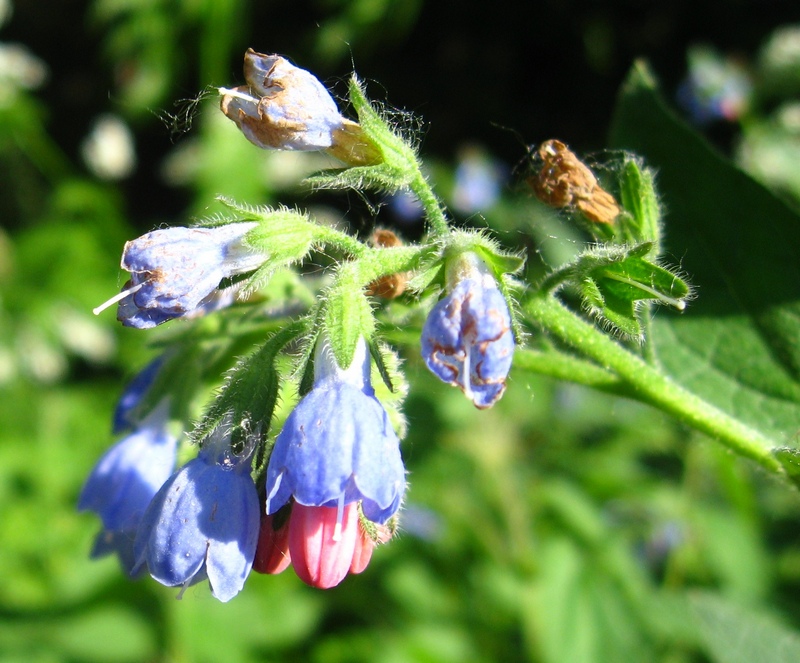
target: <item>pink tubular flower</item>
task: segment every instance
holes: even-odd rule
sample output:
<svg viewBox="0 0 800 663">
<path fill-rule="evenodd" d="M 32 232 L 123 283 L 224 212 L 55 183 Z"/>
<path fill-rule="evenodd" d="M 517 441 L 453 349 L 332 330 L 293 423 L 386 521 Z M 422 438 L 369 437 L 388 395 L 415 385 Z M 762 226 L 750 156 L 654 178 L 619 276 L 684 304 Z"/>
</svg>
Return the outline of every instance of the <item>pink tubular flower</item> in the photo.
<svg viewBox="0 0 800 663">
<path fill-rule="evenodd" d="M 358 519 L 357 505 L 353 502 L 343 507 L 343 512 L 340 516 L 338 507 L 310 507 L 294 503 L 289 524 L 289 548 L 293 567 L 298 576 L 307 584 L 318 588 L 327 589 L 338 585 L 346 576 L 352 566 L 357 542 L 361 535 Z"/>
<path fill-rule="evenodd" d="M 288 542 L 289 522 L 288 518 L 278 524 L 274 516 L 262 513 L 259 538 L 253 563 L 253 570 L 263 574 L 278 574 L 284 571 L 291 563 L 291 559 Z"/>
<path fill-rule="evenodd" d="M 368 565 L 375 547 L 376 543 L 362 527 L 359 527 L 359 531 L 351 564 L 349 569 L 349 573 L 354 574 L 359 574 L 363 572 Z"/>
</svg>

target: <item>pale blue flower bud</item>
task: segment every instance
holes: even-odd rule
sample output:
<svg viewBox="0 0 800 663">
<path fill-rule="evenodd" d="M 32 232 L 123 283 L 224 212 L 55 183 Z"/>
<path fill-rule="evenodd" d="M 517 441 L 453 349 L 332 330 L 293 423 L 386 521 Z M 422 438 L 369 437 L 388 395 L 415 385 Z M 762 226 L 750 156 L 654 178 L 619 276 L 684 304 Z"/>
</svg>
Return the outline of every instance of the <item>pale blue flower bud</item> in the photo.
<svg viewBox="0 0 800 663">
<path fill-rule="evenodd" d="M 96 309 L 95 314 L 114 303 L 119 302 L 117 318 L 125 325 L 142 329 L 153 327 L 173 318 L 183 317 L 207 308 L 213 310 L 218 287 L 222 279 L 256 270 L 267 259 L 264 254 L 253 250 L 244 243 L 244 236 L 257 225 L 254 221 L 207 228 L 176 227 L 153 231 L 125 244 L 120 266 L 131 273 L 131 278 L 121 293 Z"/>
<path fill-rule="evenodd" d="M 474 269 L 456 282 L 451 291 L 433 307 L 423 327 L 421 339 L 421 353 L 429 369 L 444 382 L 459 387 L 475 406 L 482 409 L 490 407 L 503 395 L 507 375 L 510 369 L 515 345 L 508 306 L 493 276 L 484 269 Z"/>
<path fill-rule="evenodd" d="M 341 115 L 335 102 L 325 87 L 309 72 L 293 65 L 283 57 L 276 55 L 263 55 L 249 48 L 245 56 L 244 73 L 248 85 L 230 89 L 221 88 L 221 109 L 228 118 L 233 120 L 249 141 L 261 148 L 287 150 L 323 150 L 331 147 L 334 142 L 334 133 L 344 126 L 345 120 Z"/>
</svg>

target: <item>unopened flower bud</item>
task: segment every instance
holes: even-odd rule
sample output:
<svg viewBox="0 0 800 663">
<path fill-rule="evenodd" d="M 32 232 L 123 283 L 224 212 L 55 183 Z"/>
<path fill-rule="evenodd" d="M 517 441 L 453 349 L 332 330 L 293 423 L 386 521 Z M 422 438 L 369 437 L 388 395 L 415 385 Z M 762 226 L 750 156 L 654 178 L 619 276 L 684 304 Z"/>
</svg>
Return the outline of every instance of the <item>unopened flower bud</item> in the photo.
<svg viewBox="0 0 800 663">
<path fill-rule="evenodd" d="M 342 508 L 321 506 L 307 506 L 295 503 L 290 517 L 289 532 L 289 546 L 293 567 L 298 576 L 306 583 L 314 587 L 325 589 L 338 585 L 347 575 L 352 564 L 357 540 L 360 536 L 357 503 L 349 503 Z"/>
<path fill-rule="evenodd" d="M 475 406 L 482 409 L 490 407 L 501 397 L 505 389 L 505 380 L 510 369 L 515 345 L 508 306 L 494 278 L 480 259 L 470 252 L 459 259 L 460 267 L 452 271 L 454 276 L 449 293 L 433 307 L 424 325 L 421 340 L 421 353 L 429 369 L 443 381 L 459 387 Z"/>
<path fill-rule="evenodd" d="M 120 266 L 131 273 L 131 278 L 125 285 L 122 292 L 94 310 L 96 314 L 118 301 L 118 319 L 126 326 L 143 329 L 151 328 L 169 320 L 190 314 L 204 307 L 208 300 L 214 296 L 221 281 L 225 278 L 255 270 L 265 261 L 267 256 L 250 248 L 244 241 L 244 236 L 258 224 L 249 222 L 231 224 L 208 228 L 175 227 L 153 231 L 125 244 Z"/>
<path fill-rule="evenodd" d="M 246 138 L 259 147 L 267 149 L 296 150 L 320 150 L 328 148 L 333 144 L 333 132 L 343 126 L 344 120 L 330 94 L 320 81 L 309 72 L 293 65 L 283 57 L 276 55 L 265 55 L 248 48 L 244 63 L 244 74 L 248 85 L 230 89 L 222 89 L 221 111 L 230 119 L 235 122 Z"/>
<path fill-rule="evenodd" d="M 289 517 L 279 521 L 278 516 L 283 515 L 283 510 L 274 516 L 262 512 L 259 538 L 253 563 L 253 570 L 263 574 L 278 574 L 285 570 L 291 562 L 288 539 L 289 525 Z M 286 507 L 287 511 L 292 507 Z"/>
</svg>

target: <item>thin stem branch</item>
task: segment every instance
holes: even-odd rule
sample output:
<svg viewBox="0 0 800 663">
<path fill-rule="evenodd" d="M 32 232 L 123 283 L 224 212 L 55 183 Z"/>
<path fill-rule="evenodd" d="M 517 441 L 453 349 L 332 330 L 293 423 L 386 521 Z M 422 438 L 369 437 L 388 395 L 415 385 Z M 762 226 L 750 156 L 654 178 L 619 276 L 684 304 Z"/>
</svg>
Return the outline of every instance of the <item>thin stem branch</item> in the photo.
<svg viewBox="0 0 800 663">
<path fill-rule="evenodd" d="M 784 471 L 781 464 L 771 453 L 772 442 L 760 433 L 683 388 L 640 357 L 632 353 L 568 309 L 552 295 L 536 294 L 525 303 L 524 310 L 536 323 L 606 369 L 613 372 L 629 385 L 635 398 L 663 410 L 689 425 L 717 440 L 740 455 L 750 458 L 772 473 L 783 475 Z"/>
<path fill-rule="evenodd" d="M 431 236 L 434 238 L 444 237 L 450 233 L 450 228 L 446 218 L 442 204 L 436 196 L 432 188 L 419 167 L 419 162 L 414 163 L 415 168 L 412 179 L 409 183 L 409 187 L 418 198 L 423 208 L 430 227 Z"/>
<path fill-rule="evenodd" d="M 618 376 L 594 363 L 566 353 L 555 350 L 544 351 L 530 348 L 517 348 L 514 355 L 514 369 L 527 371 L 561 380 L 569 381 L 608 393 L 635 398 L 631 390 Z"/>
<path fill-rule="evenodd" d="M 361 256 L 370 249 L 357 239 L 346 233 L 330 227 L 320 225 L 315 230 L 317 240 L 357 257 Z"/>
</svg>

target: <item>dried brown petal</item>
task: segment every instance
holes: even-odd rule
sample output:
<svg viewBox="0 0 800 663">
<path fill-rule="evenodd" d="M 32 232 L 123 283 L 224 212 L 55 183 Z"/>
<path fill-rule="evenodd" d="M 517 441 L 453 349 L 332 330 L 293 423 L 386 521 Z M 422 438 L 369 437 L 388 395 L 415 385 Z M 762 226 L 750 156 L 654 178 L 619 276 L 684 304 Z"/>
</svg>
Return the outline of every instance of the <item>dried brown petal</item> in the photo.
<svg viewBox="0 0 800 663">
<path fill-rule="evenodd" d="M 563 142 L 552 139 L 541 144 L 538 151 L 542 166 L 538 173 L 527 180 L 539 200 L 553 207 L 577 207 L 591 222 L 611 224 L 620 213 L 620 209 L 613 196 L 601 187 L 592 171 L 571 152 Z"/>
</svg>

